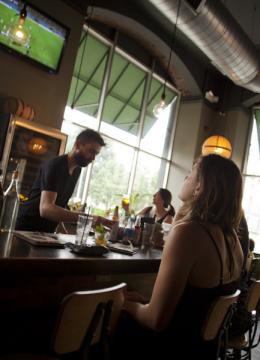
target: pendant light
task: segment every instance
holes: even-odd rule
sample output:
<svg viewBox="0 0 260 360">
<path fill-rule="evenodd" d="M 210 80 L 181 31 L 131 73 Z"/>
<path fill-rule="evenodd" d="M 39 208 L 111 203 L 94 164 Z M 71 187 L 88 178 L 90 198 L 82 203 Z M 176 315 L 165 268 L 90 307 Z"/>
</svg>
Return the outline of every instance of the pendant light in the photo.
<svg viewBox="0 0 260 360">
<path fill-rule="evenodd" d="M 232 148 L 231 144 L 229 140 L 223 136 L 217 135 L 215 135 L 210 137 L 205 140 L 202 146 L 202 155 L 205 156 L 203 155 L 215 154 L 220 155 L 226 158 L 230 158 L 232 153 Z"/>
<path fill-rule="evenodd" d="M 26 4 L 23 4 L 23 6 L 19 14 L 19 18 L 18 19 L 14 19 L 12 24 L 10 26 L 6 33 L 6 36 L 16 45 L 18 45 L 24 47 L 29 48 L 30 42 L 30 33 L 27 26 L 26 25 L 26 19 L 27 15 Z"/>
<path fill-rule="evenodd" d="M 176 19 L 172 38 L 170 51 L 169 58 L 166 70 L 165 80 L 164 81 L 162 94 L 159 103 L 155 105 L 153 109 L 153 114 L 156 116 L 154 117 L 159 117 L 162 112 L 167 106 L 165 99 L 166 99 L 166 82 L 169 75 L 169 70 L 171 62 L 173 47 L 175 43 L 177 28 L 177 26 L 179 14 L 181 2 L 181 0 L 178 0 L 177 10 L 176 15 Z"/>
<path fill-rule="evenodd" d="M 83 38 L 80 44 L 78 51 L 78 56 L 79 54 L 81 43 L 83 47 L 79 66 L 78 73 L 76 76 L 76 81 L 74 93 L 72 101 L 71 108 L 74 109 L 78 100 L 77 93 L 79 82 L 83 61 L 85 57 L 86 47 L 88 39 L 89 33 L 90 21 L 92 17 L 94 9 L 93 5 L 89 11 L 89 7 L 87 7 L 87 9 L 85 19 L 86 31 L 84 36 L 83 34 Z"/>
</svg>

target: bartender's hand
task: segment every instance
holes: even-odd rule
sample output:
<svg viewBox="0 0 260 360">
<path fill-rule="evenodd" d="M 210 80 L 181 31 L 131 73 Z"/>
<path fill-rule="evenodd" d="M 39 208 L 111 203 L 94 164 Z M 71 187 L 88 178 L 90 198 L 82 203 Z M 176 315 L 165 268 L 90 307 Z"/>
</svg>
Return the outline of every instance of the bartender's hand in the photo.
<svg viewBox="0 0 260 360">
<path fill-rule="evenodd" d="M 93 215 L 92 226 L 94 228 L 98 225 L 102 224 L 103 226 L 107 227 L 112 228 L 112 227 L 115 222 L 115 221 L 107 219 L 101 216 L 99 216 Z"/>
</svg>

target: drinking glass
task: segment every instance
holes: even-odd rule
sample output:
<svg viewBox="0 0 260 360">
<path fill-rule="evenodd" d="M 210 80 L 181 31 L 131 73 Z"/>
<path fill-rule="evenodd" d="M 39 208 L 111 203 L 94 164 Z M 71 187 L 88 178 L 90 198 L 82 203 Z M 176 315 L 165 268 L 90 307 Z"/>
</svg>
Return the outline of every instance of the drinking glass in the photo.
<svg viewBox="0 0 260 360">
<path fill-rule="evenodd" d="M 83 245 L 87 244 L 87 240 L 89 233 L 90 230 L 92 226 L 92 218 L 90 218 L 86 215 L 79 215 L 78 218 L 77 222 L 76 237 L 75 244 L 78 245 Z"/>
<path fill-rule="evenodd" d="M 142 233 L 142 244 L 141 246 L 142 250 L 147 250 L 151 248 L 154 245 L 152 241 L 153 239 L 153 235 L 155 227 L 155 224 L 145 223 L 144 222 L 144 227 Z"/>
</svg>

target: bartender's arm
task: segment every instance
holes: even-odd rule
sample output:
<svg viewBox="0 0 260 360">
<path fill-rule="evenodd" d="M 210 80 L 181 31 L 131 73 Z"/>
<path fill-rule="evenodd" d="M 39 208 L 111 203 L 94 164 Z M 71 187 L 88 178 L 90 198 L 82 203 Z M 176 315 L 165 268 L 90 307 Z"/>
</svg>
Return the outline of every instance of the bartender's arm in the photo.
<svg viewBox="0 0 260 360">
<path fill-rule="evenodd" d="M 82 212 L 76 212 L 65 209 L 55 204 L 57 196 L 57 193 L 55 192 L 43 190 L 41 193 L 40 204 L 39 208 L 40 214 L 40 216 L 49 220 L 57 222 L 63 221 L 64 222 L 76 222 L 78 218 L 78 215 L 83 214 Z"/>
</svg>

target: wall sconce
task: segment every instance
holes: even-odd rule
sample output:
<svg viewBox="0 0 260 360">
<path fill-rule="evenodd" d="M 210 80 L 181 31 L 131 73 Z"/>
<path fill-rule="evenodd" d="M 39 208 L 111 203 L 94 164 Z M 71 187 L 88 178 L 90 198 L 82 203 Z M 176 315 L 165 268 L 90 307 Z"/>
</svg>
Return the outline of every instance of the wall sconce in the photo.
<svg viewBox="0 0 260 360">
<path fill-rule="evenodd" d="M 24 4 L 19 14 L 19 18 L 18 19 L 14 19 L 12 24 L 10 26 L 6 33 L 6 35 L 11 41 L 17 45 L 29 48 L 30 40 L 30 33 L 26 26 L 25 19 L 26 21 L 27 14 L 26 5 Z"/>
<path fill-rule="evenodd" d="M 173 49 L 173 47 L 175 43 L 177 27 L 178 20 L 181 2 L 181 0 L 179 0 L 176 14 L 176 19 L 173 34 L 172 38 L 170 51 L 168 63 L 167 65 L 165 78 L 163 86 L 163 91 L 159 103 L 155 105 L 153 109 L 153 115 L 154 113 L 155 117 L 159 117 L 162 112 L 166 107 L 167 105 L 165 101 L 166 97 L 166 92 L 165 94 L 166 87 L 166 83 L 169 73 L 169 71 L 171 60 Z"/>
<path fill-rule="evenodd" d="M 215 154 L 220 155 L 226 158 L 230 158 L 232 153 L 232 148 L 231 144 L 228 139 L 222 136 L 218 135 L 215 135 L 210 137 L 205 140 L 202 146 L 202 155 L 204 155 Z"/>
</svg>

